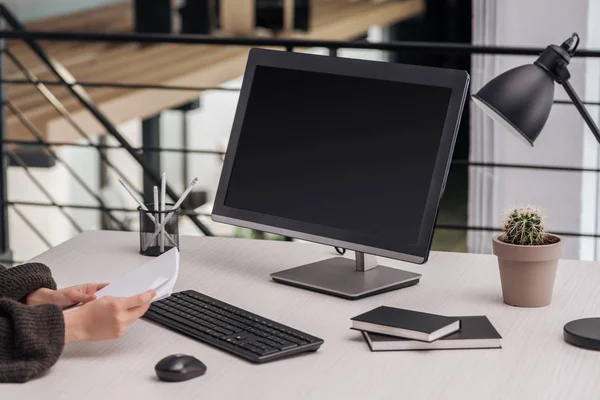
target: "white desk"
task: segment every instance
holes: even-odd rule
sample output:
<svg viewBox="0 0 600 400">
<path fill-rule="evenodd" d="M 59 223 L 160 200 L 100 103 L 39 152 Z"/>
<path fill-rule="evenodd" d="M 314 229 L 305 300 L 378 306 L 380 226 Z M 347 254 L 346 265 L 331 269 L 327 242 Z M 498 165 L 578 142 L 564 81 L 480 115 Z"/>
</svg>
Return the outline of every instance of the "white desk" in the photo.
<svg viewBox="0 0 600 400">
<path fill-rule="evenodd" d="M 496 261 L 493 256 L 445 253 L 432 253 L 428 264 L 419 266 L 390 261 L 385 264 L 424 273 L 422 281 L 416 286 L 353 302 L 274 283 L 268 278 L 271 272 L 333 256 L 333 249 L 310 244 L 207 238 L 182 237 L 181 270 L 176 290 L 193 289 L 323 338 L 325 342 L 318 352 L 262 365 L 255 365 L 145 321 L 139 321 L 121 340 L 98 343 L 77 343 L 67 346 L 60 360 L 46 375 L 23 385 L 0 385 L 0 399 L 159 399 L 163 400 L 188 399 L 500 399 L 598 399 L 600 395 L 600 353 L 570 347 L 562 340 L 562 325 L 571 319 L 600 314 L 600 266 L 594 263 L 563 261 L 559 269 L 553 305 L 540 309 L 519 309 L 502 304 Z M 421 352 L 393 352 L 371 353 L 358 333 L 348 329 L 351 317 L 382 304 L 451 315 L 486 314 L 504 337 L 504 348 L 499 350 L 460 350 Z M 137 233 L 89 232 L 81 235 L 37 257 L 51 267 L 60 286 L 89 282 L 109 281 L 148 260 L 138 254 L 138 237 Z M 192 354 L 207 364 L 206 376 L 182 383 L 164 383 L 156 380 L 153 368 L 158 359 L 174 353 Z"/>
</svg>

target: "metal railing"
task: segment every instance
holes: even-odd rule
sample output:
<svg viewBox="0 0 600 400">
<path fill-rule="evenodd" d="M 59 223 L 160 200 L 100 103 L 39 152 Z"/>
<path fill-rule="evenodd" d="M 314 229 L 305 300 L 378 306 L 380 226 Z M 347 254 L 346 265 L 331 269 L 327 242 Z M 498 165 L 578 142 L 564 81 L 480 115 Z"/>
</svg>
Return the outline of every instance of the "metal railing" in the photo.
<svg viewBox="0 0 600 400">
<path fill-rule="evenodd" d="M 203 155 L 224 155 L 220 151 L 146 146 L 139 148 L 132 146 L 111 122 L 96 106 L 86 92 L 85 88 L 108 87 L 122 89 L 146 89 L 201 92 L 209 90 L 237 92 L 239 88 L 185 86 L 145 83 L 78 81 L 63 67 L 49 57 L 38 41 L 60 41 L 166 44 L 266 47 L 284 48 L 288 51 L 309 48 L 327 48 L 330 56 L 335 57 L 340 49 L 363 49 L 393 52 L 418 52 L 460 55 L 538 55 L 544 50 L 540 48 L 485 46 L 455 43 L 409 42 L 371 42 L 363 40 L 351 41 L 256 38 L 230 38 L 194 35 L 139 34 L 136 33 L 115 34 L 80 32 L 50 32 L 28 31 L 4 5 L 0 5 L 0 103 L 5 106 L 0 107 L 0 223 L 0 258 L 9 252 L 7 208 L 12 207 L 40 238 L 49 245 L 48 241 L 17 207 L 22 206 L 51 207 L 59 209 L 77 231 L 81 230 L 76 221 L 63 210 L 70 209 L 85 209 L 102 211 L 123 229 L 127 229 L 112 213 L 117 212 L 135 212 L 135 209 L 107 207 L 103 201 L 53 149 L 54 146 L 95 148 L 104 162 L 123 178 L 128 179 L 106 156 L 105 152 L 124 148 L 142 169 L 147 178 L 157 184 L 160 180 L 158 173 L 144 158 L 144 154 L 166 152 Z M 30 201 L 8 201 L 6 175 L 8 158 L 27 171 L 26 165 L 7 146 L 41 146 L 58 162 L 63 164 L 72 177 L 80 183 L 98 202 L 97 206 L 58 203 L 49 193 L 42 191 L 48 202 Z M 35 85 L 62 117 L 71 124 L 86 143 L 48 142 L 27 116 L 5 97 L 5 85 Z M 117 139 L 118 146 L 94 143 L 91 138 L 75 121 L 67 110 L 47 87 L 62 86 L 103 126 L 109 136 Z M 6 39 L 22 40 L 52 73 L 56 80 L 41 80 L 23 66 L 15 55 L 6 48 Z M 454 160 L 452 165 L 457 166 L 488 168 L 506 168 L 574 172 L 589 172 L 600 173 L 600 169 L 559 166 L 471 162 L 467 160 Z M 10 111 L 37 138 L 36 142 L 6 138 L 6 110 Z M 436 229 L 483 231 L 500 231 L 498 227 L 437 224 Z M 6 56 L 17 66 L 26 79 L 6 79 L 5 64 Z M 184 209 L 183 214 L 189 217 L 204 235 L 211 235 L 210 230 L 197 218 L 206 214 Z M 585 58 L 600 58 L 600 50 L 579 50 L 575 56 Z M 600 235 L 575 232 L 555 232 L 562 236 L 600 238 Z M 169 186 L 166 191 L 171 198 L 178 198 L 177 193 Z M 27 174 L 37 187 L 42 187 L 32 174 Z M 554 100 L 558 104 L 573 104 L 569 101 Z M 584 102 L 589 105 L 600 105 L 598 102 Z M 7 24 L 12 30 L 4 29 Z"/>
</svg>

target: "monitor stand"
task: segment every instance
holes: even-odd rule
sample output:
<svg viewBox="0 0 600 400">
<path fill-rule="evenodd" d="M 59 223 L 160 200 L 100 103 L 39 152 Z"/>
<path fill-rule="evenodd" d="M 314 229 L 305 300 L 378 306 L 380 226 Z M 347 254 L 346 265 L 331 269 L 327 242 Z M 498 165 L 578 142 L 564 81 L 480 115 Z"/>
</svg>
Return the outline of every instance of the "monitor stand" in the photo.
<svg viewBox="0 0 600 400">
<path fill-rule="evenodd" d="M 272 279 L 277 282 L 353 300 L 417 284 L 422 276 L 416 273 L 378 265 L 375 256 L 356 251 L 356 260 L 340 257 L 324 260 L 271 274 Z"/>
</svg>

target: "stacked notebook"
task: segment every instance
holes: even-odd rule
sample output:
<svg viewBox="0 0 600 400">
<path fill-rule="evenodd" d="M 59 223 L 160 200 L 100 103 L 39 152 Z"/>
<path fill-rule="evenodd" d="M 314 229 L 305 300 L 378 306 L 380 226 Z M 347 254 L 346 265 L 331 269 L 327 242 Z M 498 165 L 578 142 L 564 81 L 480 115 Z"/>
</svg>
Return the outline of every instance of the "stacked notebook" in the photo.
<svg viewBox="0 0 600 400">
<path fill-rule="evenodd" d="M 372 351 L 407 350 L 460 349 L 479 348 L 500 348 L 502 338 L 486 316 L 470 316 L 450 317 L 396 308 L 382 306 L 356 317 L 352 318 L 352 329 L 361 331 L 367 343 Z"/>
</svg>

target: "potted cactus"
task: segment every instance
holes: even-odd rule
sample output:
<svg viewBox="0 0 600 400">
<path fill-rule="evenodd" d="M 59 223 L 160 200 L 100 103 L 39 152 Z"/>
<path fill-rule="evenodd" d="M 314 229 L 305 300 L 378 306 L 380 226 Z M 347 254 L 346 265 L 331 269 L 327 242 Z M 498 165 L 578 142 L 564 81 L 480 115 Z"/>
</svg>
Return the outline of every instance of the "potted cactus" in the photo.
<svg viewBox="0 0 600 400">
<path fill-rule="evenodd" d="M 515 208 L 506 214 L 503 223 L 503 233 L 493 238 L 493 251 L 498 258 L 503 297 L 506 304 L 522 307 L 540 307 L 549 305 L 551 301 L 558 261 L 562 253 L 562 239 L 558 236 L 547 233 L 544 224 L 544 218 L 539 209 L 534 207 Z"/>
</svg>

